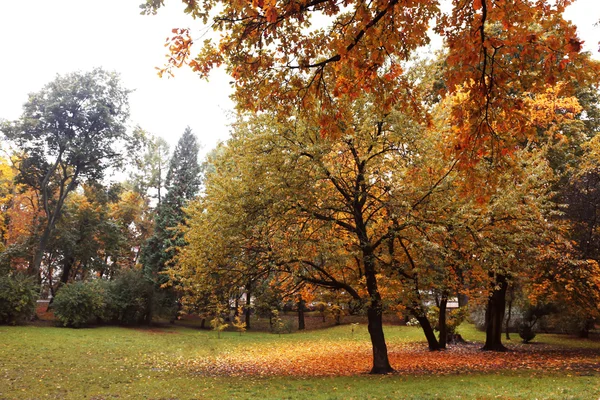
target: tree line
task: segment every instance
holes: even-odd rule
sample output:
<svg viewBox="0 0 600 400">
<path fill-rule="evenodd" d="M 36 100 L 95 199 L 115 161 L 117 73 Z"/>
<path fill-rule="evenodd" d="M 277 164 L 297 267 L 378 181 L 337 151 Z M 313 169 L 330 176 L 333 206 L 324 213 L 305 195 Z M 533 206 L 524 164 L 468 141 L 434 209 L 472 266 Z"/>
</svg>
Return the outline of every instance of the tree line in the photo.
<svg viewBox="0 0 600 400">
<path fill-rule="evenodd" d="M 74 73 L 58 77 L 37 93 L 30 94 L 20 119 L 2 123 L 2 131 L 8 145 L 7 155 L 2 161 L 0 268 L 4 277 L 21 271 L 29 275 L 37 286 L 35 293 L 53 298 L 72 283 L 125 279 L 110 289 L 115 291 L 112 307 L 119 303 L 121 309 L 134 308 L 133 317 L 124 319 L 131 323 L 150 322 L 155 311 L 173 319 L 178 311 L 176 297 L 170 291 L 161 289 L 165 279 L 159 274 L 172 257 L 177 240 L 175 228 L 183 222 L 183 205 L 198 193 L 202 174 L 198 158 L 200 144 L 189 127 L 184 131 L 171 156 L 167 142 L 137 127 L 131 132 L 128 128 L 128 90 L 122 87 L 117 73 L 96 69 L 86 73 Z M 95 297 L 91 286 L 64 290 L 63 300 L 73 291 L 71 299 L 78 318 L 65 318 L 65 324 L 79 325 L 95 312 L 88 312 L 108 288 Z M 80 296 L 87 296 L 88 304 L 77 304 Z M 126 178 L 118 182 L 113 176 Z"/>
</svg>

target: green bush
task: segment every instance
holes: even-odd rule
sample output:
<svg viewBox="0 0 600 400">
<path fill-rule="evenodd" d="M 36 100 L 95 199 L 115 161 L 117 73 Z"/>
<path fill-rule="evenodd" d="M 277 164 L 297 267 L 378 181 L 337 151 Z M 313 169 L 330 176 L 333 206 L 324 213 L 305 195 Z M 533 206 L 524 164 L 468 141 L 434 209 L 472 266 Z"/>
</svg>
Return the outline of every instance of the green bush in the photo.
<svg viewBox="0 0 600 400">
<path fill-rule="evenodd" d="M 94 281 L 90 282 L 77 282 L 66 285 L 59 290 L 54 300 L 53 304 L 55 317 L 63 326 L 76 327 L 81 327 L 95 320 L 104 319 L 106 312 L 106 299 L 107 285 L 105 281 Z"/>
<path fill-rule="evenodd" d="M 150 313 L 154 307 L 155 296 L 152 283 L 146 280 L 140 271 L 128 270 L 120 273 L 108 286 L 106 314 L 105 318 L 106 322 L 129 325 L 142 323 L 146 321 L 151 317 Z"/>
<path fill-rule="evenodd" d="M 21 274 L 8 275 L 0 276 L 0 324 L 17 324 L 33 317 L 35 311 L 37 296 L 37 289 L 35 284 L 33 278 L 25 276 Z"/>
<path fill-rule="evenodd" d="M 519 326 L 519 335 L 524 343 L 528 343 L 535 338 L 536 334 L 533 330 L 533 327 L 527 322 L 522 322 Z"/>
<path fill-rule="evenodd" d="M 153 315 L 171 318 L 177 311 L 177 305 L 174 293 L 161 290 L 157 291 L 152 283 L 145 279 L 141 271 L 133 270 L 124 270 L 111 281 L 98 280 L 68 284 L 59 291 L 54 301 L 55 315 L 58 321 L 64 326 L 79 327 L 95 321 L 113 324 L 128 325 L 141 324 L 150 321 Z"/>
</svg>

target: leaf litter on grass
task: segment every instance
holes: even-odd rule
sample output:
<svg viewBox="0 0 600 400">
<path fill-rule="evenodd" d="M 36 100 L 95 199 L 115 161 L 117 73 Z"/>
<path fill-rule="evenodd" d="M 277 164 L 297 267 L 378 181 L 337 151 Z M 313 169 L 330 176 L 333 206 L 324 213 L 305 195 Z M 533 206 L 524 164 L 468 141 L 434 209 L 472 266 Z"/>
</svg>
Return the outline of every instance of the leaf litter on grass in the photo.
<svg viewBox="0 0 600 400">
<path fill-rule="evenodd" d="M 213 355 L 196 357 L 188 356 L 170 357 L 166 354 L 157 354 L 146 356 L 144 364 L 156 371 L 184 372 L 207 376 L 348 376 L 364 374 L 370 370 L 372 359 L 372 350 L 369 342 L 296 341 L 292 342 L 275 342 L 245 347 L 225 348 Z M 575 374 L 597 373 L 600 369 L 600 350 L 580 349 L 564 349 L 552 346 L 516 346 L 514 350 L 503 353 L 480 351 L 481 344 L 466 344 L 451 346 L 448 350 L 431 352 L 422 344 L 396 343 L 388 345 L 390 362 L 398 374 L 407 375 L 474 373 L 492 373 L 496 371 L 523 370 L 558 371 Z"/>
</svg>

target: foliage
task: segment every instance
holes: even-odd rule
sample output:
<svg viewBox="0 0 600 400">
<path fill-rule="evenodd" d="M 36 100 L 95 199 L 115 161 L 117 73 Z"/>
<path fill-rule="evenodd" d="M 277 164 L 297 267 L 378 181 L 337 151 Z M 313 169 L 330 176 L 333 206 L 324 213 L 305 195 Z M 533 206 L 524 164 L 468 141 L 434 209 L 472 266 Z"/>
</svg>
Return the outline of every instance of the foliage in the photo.
<svg viewBox="0 0 600 400">
<path fill-rule="evenodd" d="M 159 206 L 163 196 L 162 190 L 164 189 L 166 173 L 169 162 L 169 146 L 165 139 L 153 135 L 145 131 L 138 126 L 134 131 L 129 150 L 130 152 L 129 158 L 135 169 L 130 172 L 129 181 L 131 182 L 134 191 L 144 197 L 149 195 L 157 199 Z M 152 193 L 148 192 L 152 189 Z"/>
<path fill-rule="evenodd" d="M 94 281 L 90 282 L 76 282 L 65 285 L 57 294 L 53 301 L 54 313 L 58 322 L 64 326 L 78 328 L 86 325 L 104 316 L 106 305 L 106 284 L 101 281 Z"/>
<path fill-rule="evenodd" d="M 466 321 L 469 315 L 469 310 L 468 306 L 465 306 L 454 309 L 446 309 L 446 331 L 448 338 L 453 338 L 456 333 L 458 328 L 462 323 Z M 435 325 L 435 330 L 439 332 L 439 307 L 435 306 L 430 309 L 429 313 L 429 317 Z"/>
<path fill-rule="evenodd" d="M 522 321 L 519 325 L 518 331 L 519 335 L 523 341 L 523 343 L 528 343 L 535 338 L 536 334 L 533 330 L 533 326 L 528 322 L 526 321 Z"/>
<path fill-rule="evenodd" d="M 524 309 L 521 321 L 518 327 L 519 334 L 524 343 L 528 343 L 535 338 L 536 334 L 534 330 L 535 325 L 544 317 L 557 312 L 558 308 L 555 304 L 549 303 L 537 303 L 535 304 L 527 304 Z"/>
<path fill-rule="evenodd" d="M 220 340 L 221 337 L 221 332 L 227 328 L 229 324 L 225 322 L 223 315 L 226 310 L 220 303 L 217 303 L 214 315 L 210 323 L 213 330 L 217 332 L 217 335 Z"/>
<path fill-rule="evenodd" d="M 148 307 L 156 307 L 153 297 L 154 286 L 145 279 L 141 271 L 135 270 L 124 270 L 117 275 L 115 279 L 107 283 L 106 301 L 105 305 L 106 309 L 103 313 L 103 319 L 109 322 L 127 325 L 138 324 L 146 322 L 148 314 L 151 310 Z"/>
<path fill-rule="evenodd" d="M 244 332 L 246 331 L 246 323 L 243 319 L 244 314 L 243 307 L 239 306 L 236 311 L 236 314 L 232 323 L 232 326 L 238 331 L 240 335 Z"/>
<path fill-rule="evenodd" d="M 327 314 L 331 316 L 335 321 L 336 326 L 341 324 L 341 318 L 344 314 L 344 311 L 339 304 L 333 304 L 327 308 Z"/>
<path fill-rule="evenodd" d="M 4 274 L 0 273 L 0 324 L 15 324 L 23 322 L 33 317 L 35 311 L 38 287 L 31 278 L 19 273 L 11 274 Z"/>
<path fill-rule="evenodd" d="M 32 275 L 38 274 L 51 235 L 60 218 L 64 203 L 68 195 L 75 190 L 82 181 L 96 182 L 101 180 L 109 166 L 119 165 L 121 158 L 119 147 L 126 139 L 125 122 L 128 116 L 127 90 L 122 88 L 117 74 L 96 69 L 87 73 L 74 73 L 64 76 L 59 76 L 40 91 L 32 94 L 24 105 L 22 117 L 16 121 L 2 124 L 1 131 L 22 151 L 19 165 L 19 181 L 36 191 L 37 209 L 45 212 L 34 222 L 40 233 L 36 251 L 30 266 Z"/>
<path fill-rule="evenodd" d="M 161 292 L 156 291 L 154 285 L 144 277 L 141 270 L 121 270 L 112 280 L 94 280 L 67 284 L 57 294 L 54 300 L 55 314 L 59 322 L 65 326 L 78 327 L 85 325 L 91 322 L 101 322 L 124 325 L 137 325 L 150 322 L 151 316 L 156 315 L 170 319 L 174 318 L 177 311 L 177 304 Z"/>
<path fill-rule="evenodd" d="M 374 108 L 372 98 L 366 97 L 338 103 L 343 136 L 339 138 L 322 137 L 316 118 L 298 118 L 283 122 L 266 115 L 240 120 L 231 139 L 213 155 L 211 172 L 207 174 L 205 196 L 189 206 L 185 245 L 170 275 L 186 288 L 214 286 L 228 290 L 241 287 L 254 278 L 266 281 L 270 287 L 293 287 L 301 282 L 345 297 L 343 303 L 362 305 L 375 322 L 387 307 L 402 308 L 419 320 L 432 339 L 432 349 L 438 345 L 427 317 L 427 294 L 436 291 L 469 296 L 472 302 L 485 303 L 497 285 L 496 277 L 503 274 L 528 275 L 542 254 L 547 254 L 546 242 L 564 242 L 563 225 L 554 222 L 561 210 L 553 200 L 552 184 L 555 178 L 545 158 L 545 146 L 525 146 L 506 155 L 502 164 L 476 164 L 467 171 L 459 168 L 460 157 L 444 156 L 444 144 L 438 140 L 440 134 L 452 136 L 445 124 L 443 104 L 437 125 L 427 126 L 401 109 L 385 114 Z M 382 334 L 374 329 L 373 345 L 382 347 L 376 353 L 383 356 L 385 343 Z M 383 359 L 381 370 L 390 370 Z"/>
<path fill-rule="evenodd" d="M 14 193 L 14 181 L 15 171 L 6 159 L 0 157 L 0 252 L 5 250 L 7 238 L 8 230 L 7 212 L 11 205 Z"/>
<path fill-rule="evenodd" d="M 161 274 L 174 256 L 176 246 L 181 246 L 185 243 L 178 231 L 179 227 L 184 221 L 184 208 L 190 200 L 194 198 L 199 190 L 201 170 L 198 161 L 199 143 L 189 127 L 184 132 L 177 144 L 170 162 L 165 185 L 167 192 L 163 200 L 158 207 L 156 216 L 154 233 L 149 239 L 143 248 L 140 260 L 147 278 L 155 282 L 158 287 L 167 282 L 167 277 Z"/>
<path fill-rule="evenodd" d="M 83 279 L 93 274 L 100 277 L 113 275 L 122 258 L 126 244 L 123 230 L 119 221 L 111 218 L 110 208 L 118 197 L 112 198 L 112 188 L 107 188 L 99 184 L 82 186 L 83 190 L 72 192 L 66 199 L 56 231 L 51 235 L 47 248 L 49 253 L 46 257 L 45 263 L 49 279 L 54 271 L 60 271 L 60 280 L 63 284 L 71 281 L 75 278 Z"/>
<path fill-rule="evenodd" d="M 280 337 L 282 333 L 291 333 L 292 327 L 291 321 L 282 319 L 280 315 L 280 311 L 276 309 L 272 309 L 271 314 L 272 324 L 271 324 L 273 332 L 278 334 Z"/>
<path fill-rule="evenodd" d="M 434 33 L 442 36 L 447 47 L 441 84 L 435 89 L 443 97 L 461 94 L 462 101 L 454 103 L 451 112 L 452 126 L 456 134 L 449 142 L 462 159 L 481 160 L 514 150 L 514 145 L 537 133 L 542 126 L 532 123 L 530 112 L 536 112 L 527 98 L 534 99 L 559 82 L 566 84 L 560 90 L 567 95 L 573 95 L 578 86 L 597 79 L 598 64 L 581 52 L 582 46 L 574 25 L 563 18 L 563 12 L 570 1 L 536 1 L 518 0 L 507 2 L 480 0 L 453 3 L 447 8 L 441 1 L 420 0 L 404 3 L 393 0 L 369 3 L 348 0 L 342 6 L 334 0 L 301 1 L 291 0 L 246 3 L 212 0 L 203 2 L 187 1 L 185 12 L 207 25 L 210 21 L 217 34 L 201 43 L 198 51 L 194 45 L 195 30 L 177 27 L 167 42 L 169 50 L 168 65 L 159 72 L 172 74 L 173 68 L 185 65 L 205 77 L 216 67 L 225 65 L 234 82 L 234 98 L 241 111 L 269 111 L 283 121 L 297 113 L 308 116 L 316 109 L 323 135 L 343 137 L 338 103 L 345 97 L 356 98 L 364 94 L 373 95 L 374 107 L 386 114 L 395 107 L 413 111 L 424 106 L 405 66 L 418 49 L 429 43 Z M 164 2 L 147 0 L 143 7 L 144 13 L 156 13 Z"/>
</svg>

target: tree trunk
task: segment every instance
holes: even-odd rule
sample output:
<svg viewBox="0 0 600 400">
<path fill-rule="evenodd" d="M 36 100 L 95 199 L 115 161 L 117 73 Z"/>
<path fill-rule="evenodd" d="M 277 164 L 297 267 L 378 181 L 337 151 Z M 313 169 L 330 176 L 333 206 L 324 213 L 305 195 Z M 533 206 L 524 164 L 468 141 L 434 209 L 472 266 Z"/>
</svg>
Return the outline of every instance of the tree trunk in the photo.
<svg viewBox="0 0 600 400">
<path fill-rule="evenodd" d="M 394 371 L 389 362 L 386 343 L 384 337 L 382 315 L 381 310 L 378 304 L 371 304 L 368 309 L 367 313 L 368 319 L 368 331 L 370 335 L 373 351 L 373 366 L 370 372 L 372 374 L 387 374 Z"/>
<path fill-rule="evenodd" d="M 60 192 L 61 194 L 58 198 L 54 210 L 50 211 L 49 206 L 48 187 L 42 187 L 42 204 L 47 216 L 47 221 L 40 239 L 39 245 L 36 250 L 30 270 L 31 274 L 38 277 L 38 281 L 41 282 L 40 267 L 52 232 L 61 214 L 63 205 L 67 195 L 77 187 L 77 180 L 79 172 L 76 170 L 70 182 L 64 187 L 65 181 L 61 182 Z M 48 172 L 46 174 L 43 185 L 48 185 L 49 178 L 54 172 L 60 160 L 60 156 L 59 156 L 53 168 Z"/>
<path fill-rule="evenodd" d="M 39 283 L 41 283 L 41 276 L 40 269 L 44 254 L 49 241 L 51 231 L 53 227 L 47 225 L 44 229 L 42 234 L 38 245 L 33 258 L 32 263 L 30 267 L 30 271 L 31 275 L 36 276 Z"/>
<path fill-rule="evenodd" d="M 510 328 L 510 322 L 512 314 L 512 308 L 514 293 L 514 286 L 511 286 L 511 288 L 509 292 L 510 296 L 508 302 L 508 308 L 507 315 L 505 323 L 505 334 L 506 340 L 510 340 L 510 336 L 509 332 Z"/>
<path fill-rule="evenodd" d="M 70 257 L 65 258 L 64 262 L 63 263 L 63 269 L 60 281 L 61 282 L 61 286 L 67 284 L 71 273 L 72 267 L 75 261 L 74 257 L 68 256 Z"/>
<path fill-rule="evenodd" d="M 298 330 L 304 330 L 305 328 L 305 323 L 304 306 L 305 302 L 300 294 L 297 305 L 298 309 Z"/>
<path fill-rule="evenodd" d="M 413 314 L 420 324 L 423 330 L 425 335 L 428 342 L 429 350 L 432 351 L 436 351 L 440 350 L 440 346 L 433 329 L 428 318 L 422 314 L 415 312 Z"/>
<path fill-rule="evenodd" d="M 439 319 L 438 323 L 439 327 L 439 349 L 445 349 L 446 347 L 448 334 L 447 330 L 446 315 L 447 307 L 447 303 L 448 299 L 447 294 L 443 293 L 441 298 L 439 306 Z"/>
<path fill-rule="evenodd" d="M 485 318 L 486 326 L 486 341 L 482 350 L 491 351 L 507 351 L 507 349 L 502 343 L 502 324 L 504 317 L 506 301 L 506 297 L 507 283 L 506 276 L 498 274 L 495 279 L 494 286 L 499 286 L 499 289 L 494 289 L 488 301 Z"/>
<path fill-rule="evenodd" d="M 394 371 L 389 362 L 386 343 L 383 330 L 382 307 L 381 297 L 377 284 L 373 254 L 363 250 L 363 257 L 365 269 L 366 286 L 370 297 L 370 303 L 367 310 L 368 322 L 368 331 L 370 335 L 373 351 L 373 366 L 370 372 L 372 374 L 387 374 Z"/>
<path fill-rule="evenodd" d="M 247 289 L 246 296 L 245 318 L 246 328 L 248 331 L 251 327 L 250 323 L 251 311 L 251 293 L 249 289 Z"/>
<path fill-rule="evenodd" d="M 584 322 L 579 331 L 579 337 L 582 338 L 589 338 L 589 333 L 592 328 L 593 330 L 594 324 L 594 319 L 590 318 L 587 318 Z"/>
<path fill-rule="evenodd" d="M 147 307 L 146 312 L 144 316 L 144 322 L 147 326 L 152 324 L 153 312 L 153 303 L 154 293 L 152 290 L 146 300 L 147 301 L 146 306 Z"/>
</svg>

